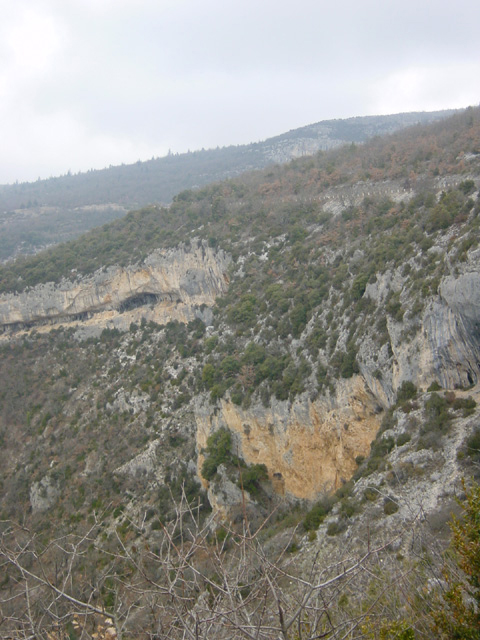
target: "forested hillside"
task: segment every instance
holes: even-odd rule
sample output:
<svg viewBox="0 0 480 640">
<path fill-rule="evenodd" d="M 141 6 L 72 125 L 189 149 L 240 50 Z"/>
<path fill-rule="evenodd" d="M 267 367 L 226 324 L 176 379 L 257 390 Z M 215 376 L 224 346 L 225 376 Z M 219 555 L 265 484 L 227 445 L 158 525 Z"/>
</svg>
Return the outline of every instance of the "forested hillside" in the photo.
<svg viewBox="0 0 480 640">
<path fill-rule="evenodd" d="M 0 261 L 10 259 L 16 255 L 32 253 L 51 245 L 76 237 L 87 230 L 123 216 L 127 211 L 153 203 L 168 204 L 176 194 L 187 188 L 197 188 L 209 183 L 238 175 L 247 170 L 257 169 L 351 142 L 360 143 L 374 136 L 389 133 L 415 123 L 432 121 L 450 115 L 449 111 L 425 113 L 414 113 L 325 121 L 304 127 L 258 143 L 177 154 L 128 165 L 123 165 L 71 175 L 67 175 L 34 182 L 0 186 L 0 221 L 2 232 L 0 239 Z"/>
<path fill-rule="evenodd" d="M 479 612 L 461 594 L 468 593 L 478 603 L 478 586 L 468 568 L 478 562 L 475 549 L 462 544 L 466 537 L 478 546 L 478 490 L 472 482 L 479 477 L 480 275 L 480 108 L 471 108 L 442 121 L 330 150 L 178 193 L 169 207 L 150 205 L 75 240 L 0 267 L 0 439 L 0 559 L 5 577 L 0 584 L 0 637 L 83 638 L 383 638 L 420 639 L 477 637 Z M 455 525 L 455 550 L 448 554 L 450 515 L 464 510 L 465 520 Z M 125 297 L 117 299 L 109 282 L 124 282 Z"/>
</svg>

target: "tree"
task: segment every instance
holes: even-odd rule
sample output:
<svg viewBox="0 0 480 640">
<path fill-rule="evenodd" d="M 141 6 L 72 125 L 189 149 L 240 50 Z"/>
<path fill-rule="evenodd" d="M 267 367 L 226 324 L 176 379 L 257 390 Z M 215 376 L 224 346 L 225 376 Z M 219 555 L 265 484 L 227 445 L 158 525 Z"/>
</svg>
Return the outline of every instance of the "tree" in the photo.
<svg viewBox="0 0 480 640">
<path fill-rule="evenodd" d="M 265 524 L 252 533 L 245 513 L 242 522 L 235 527 L 224 525 L 223 536 L 212 536 L 212 521 L 201 522 L 199 506 L 189 505 L 184 493 L 173 521 L 155 528 L 158 535 L 155 547 L 143 536 L 146 521 L 131 522 L 132 538 L 121 529 L 109 540 L 101 542 L 102 521 L 98 521 L 81 537 L 70 535 L 57 538 L 45 547 L 26 529 L 3 522 L 0 534 L 0 566 L 5 577 L 0 592 L 0 638 L 24 638 L 52 640 L 103 638 L 167 639 L 250 640 L 312 640 L 323 637 L 351 638 L 369 610 L 352 613 L 337 606 L 338 599 L 345 590 L 360 592 L 352 581 L 371 576 L 370 561 L 386 548 L 369 549 L 362 555 L 346 557 L 339 563 L 324 566 L 317 555 L 310 564 L 308 576 L 299 574 L 294 554 L 296 530 L 279 546 L 267 553 L 261 537 Z"/>
<path fill-rule="evenodd" d="M 439 633 L 441 638 L 464 640 L 477 640 L 480 636 L 480 485 L 475 485 L 466 490 L 464 482 L 466 494 L 465 500 L 462 504 L 463 512 L 463 519 L 454 518 L 451 526 L 453 537 L 452 544 L 459 573 L 451 568 L 446 568 L 444 574 L 448 587 L 443 596 L 443 605 L 434 612 L 434 629 Z"/>
</svg>

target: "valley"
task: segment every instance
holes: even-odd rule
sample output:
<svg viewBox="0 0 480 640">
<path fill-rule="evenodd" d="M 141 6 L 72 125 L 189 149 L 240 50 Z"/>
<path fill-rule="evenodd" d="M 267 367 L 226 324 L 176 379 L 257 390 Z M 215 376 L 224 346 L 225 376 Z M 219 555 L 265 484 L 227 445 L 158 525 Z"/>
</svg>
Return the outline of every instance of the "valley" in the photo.
<svg viewBox="0 0 480 640">
<path fill-rule="evenodd" d="M 480 109 L 470 108 L 447 119 L 307 156 L 178 193 L 169 206 L 149 205 L 70 242 L 0 266 L 0 374 L 1 560 L 6 577 L 0 588 L 5 637 L 86 638 L 109 637 L 408 638 L 448 637 L 433 613 L 443 606 L 442 579 L 451 513 L 461 512 L 455 498 L 474 492 L 479 475 L 480 279 Z"/>
</svg>

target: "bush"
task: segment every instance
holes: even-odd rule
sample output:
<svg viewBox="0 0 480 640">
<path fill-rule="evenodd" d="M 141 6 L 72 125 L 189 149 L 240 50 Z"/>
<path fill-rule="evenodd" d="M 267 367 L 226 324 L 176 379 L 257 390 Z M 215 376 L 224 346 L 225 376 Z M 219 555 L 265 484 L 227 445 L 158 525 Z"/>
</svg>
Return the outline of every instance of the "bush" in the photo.
<svg viewBox="0 0 480 640">
<path fill-rule="evenodd" d="M 384 511 L 385 515 L 391 515 L 397 512 L 399 509 L 397 502 L 390 498 L 386 498 L 384 502 Z"/>
<path fill-rule="evenodd" d="M 350 518 L 358 512 L 360 508 L 360 505 L 354 499 L 350 498 L 350 499 L 345 498 L 341 500 L 340 508 L 340 512 L 345 518 Z"/>
<path fill-rule="evenodd" d="M 312 530 L 316 530 L 323 521 L 327 514 L 331 511 L 334 501 L 330 496 L 326 496 L 315 504 L 312 508 L 306 515 L 303 522 L 304 527 L 307 531 Z"/>
<path fill-rule="evenodd" d="M 467 417 L 473 414 L 475 410 L 476 406 L 476 401 L 471 397 L 466 398 L 456 398 L 453 403 L 453 410 L 462 410 L 463 417 Z"/>
<path fill-rule="evenodd" d="M 476 462 L 480 461 L 480 428 L 477 427 L 470 436 L 466 439 L 465 444 L 466 453 L 472 460 Z"/>
<path fill-rule="evenodd" d="M 409 381 L 404 381 L 399 388 L 397 392 L 397 403 L 400 404 L 412 399 L 416 397 L 417 390 L 413 382 Z"/>
<path fill-rule="evenodd" d="M 397 437 L 396 444 L 398 447 L 402 446 L 407 443 L 411 440 L 411 435 L 405 432 L 401 434 Z"/>
<path fill-rule="evenodd" d="M 452 544 L 457 564 L 462 573 L 448 571 L 444 573 L 448 588 L 442 595 L 443 600 L 433 612 L 434 627 L 437 637 L 446 639 L 455 638 L 468 640 L 477 638 L 480 627 L 480 488 L 477 484 L 470 489 L 466 490 L 466 498 L 462 505 L 464 517 L 460 520 L 455 517 L 451 525 L 453 537 Z"/>
<path fill-rule="evenodd" d="M 350 345 L 346 353 L 344 354 L 340 368 L 340 373 L 343 378 L 350 378 L 355 374 L 359 372 L 359 367 L 358 363 L 356 359 L 357 351 L 356 347 L 354 345 Z"/>
<path fill-rule="evenodd" d="M 252 495 L 258 495 L 260 488 L 260 483 L 263 481 L 268 480 L 268 474 L 267 467 L 263 464 L 254 464 L 241 472 L 241 477 L 239 480 L 239 486 L 247 491 Z"/>
<path fill-rule="evenodd" d="M 340 520 L 336 521 L 330 522 L 327 528 L 327 535 L 332 536 L 333 536 L 337 535 L 341 533 L 347 528 L 347 523 L 343 520 Z"/>
<path fill-rule="evenodd" d="M 207 480 L 211 480 L 216 474 L 218 466 L 232 461 L 231 449 L 232 441 L 230 431 L 225 428 L 221 428 L 208 437 L 207 442 L 207 446 L 204 452 L 205 458 L 202 468 L 202 476 Z"/>
<path fill-rule="evenodd" d="M 367 487 L 364 492 L 364 498 L 368 501 L 372 502 L 376 500 L 379 496 L 379 492 L 375 489 L 370 487 Z"/>
<path fill-rule="evenodd" d="M 426 420 L 421 430 L 421 435 L 434 431 L 442 433 L 446 432 L 450 424 L 452 417 L 448 411 L 449 404 L 447 398 L 441 396 L 434 392 L 429 397 L 425 403 L 425 416 Z"/>
</svg>

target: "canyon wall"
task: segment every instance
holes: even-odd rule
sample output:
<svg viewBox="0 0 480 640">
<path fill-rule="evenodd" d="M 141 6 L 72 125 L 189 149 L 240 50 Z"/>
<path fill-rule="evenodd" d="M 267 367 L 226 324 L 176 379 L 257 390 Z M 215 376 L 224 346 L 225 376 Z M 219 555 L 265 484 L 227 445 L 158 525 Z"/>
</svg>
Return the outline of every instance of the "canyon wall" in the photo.
<svg viewBox="0 0 480 640">
<path fill-rule="evenodd" d="M 213 411 L 207 400 L 198 400 L 195 407 L 195 414 L 197 425 L 197 448 L 200 453 L 206 446 L 210 432 L 222 427 L 229 429 L 233 435 L 234 453 L 250 464 L 264 463 L 277 493 L 312 500 L 320 493 L 332 491 L 349 479 L 357 466 L 355 457 L 368 455 L 371 441 L 375 438 L 381 419 L 381 408 L 361 376 L 355 376 L 351 379 L 339 381 L 334 397 L 324 396 L 312 401 L 304 394 L 291 403 L 272 398 L 270 407 L 265 408 L 260 402 L 248 409 L 243 409 L 228 400 L 222 400 Z M 199 475 L 203 460 L 203 454 L 199 454 Z"/>
<path fill-rule="evenodd" d="M 182 245 L 174 249 L 155 251 L 140 264 L 124 267 L 114 266 L 99 270 L 91 275 L 78 278 L 74 281 L 64 280 L 58 284 L 52 283 L 41 284 L 20 294 L 5 294 L 0 296 L 0 327 L 6 332 L 46 325 L 78 323 L 127 329 L 131 322 L 143 318 L 161 323 L 176 319 L 185 322 L 194 318 L 206 307 L 212 307 L 217 296 L 225 292 L 228 285 L 227 269 L 231 259 L 222 251 L 215 251 L 202 242 L 192 241 L 188 246 Z"/>
</svg>

